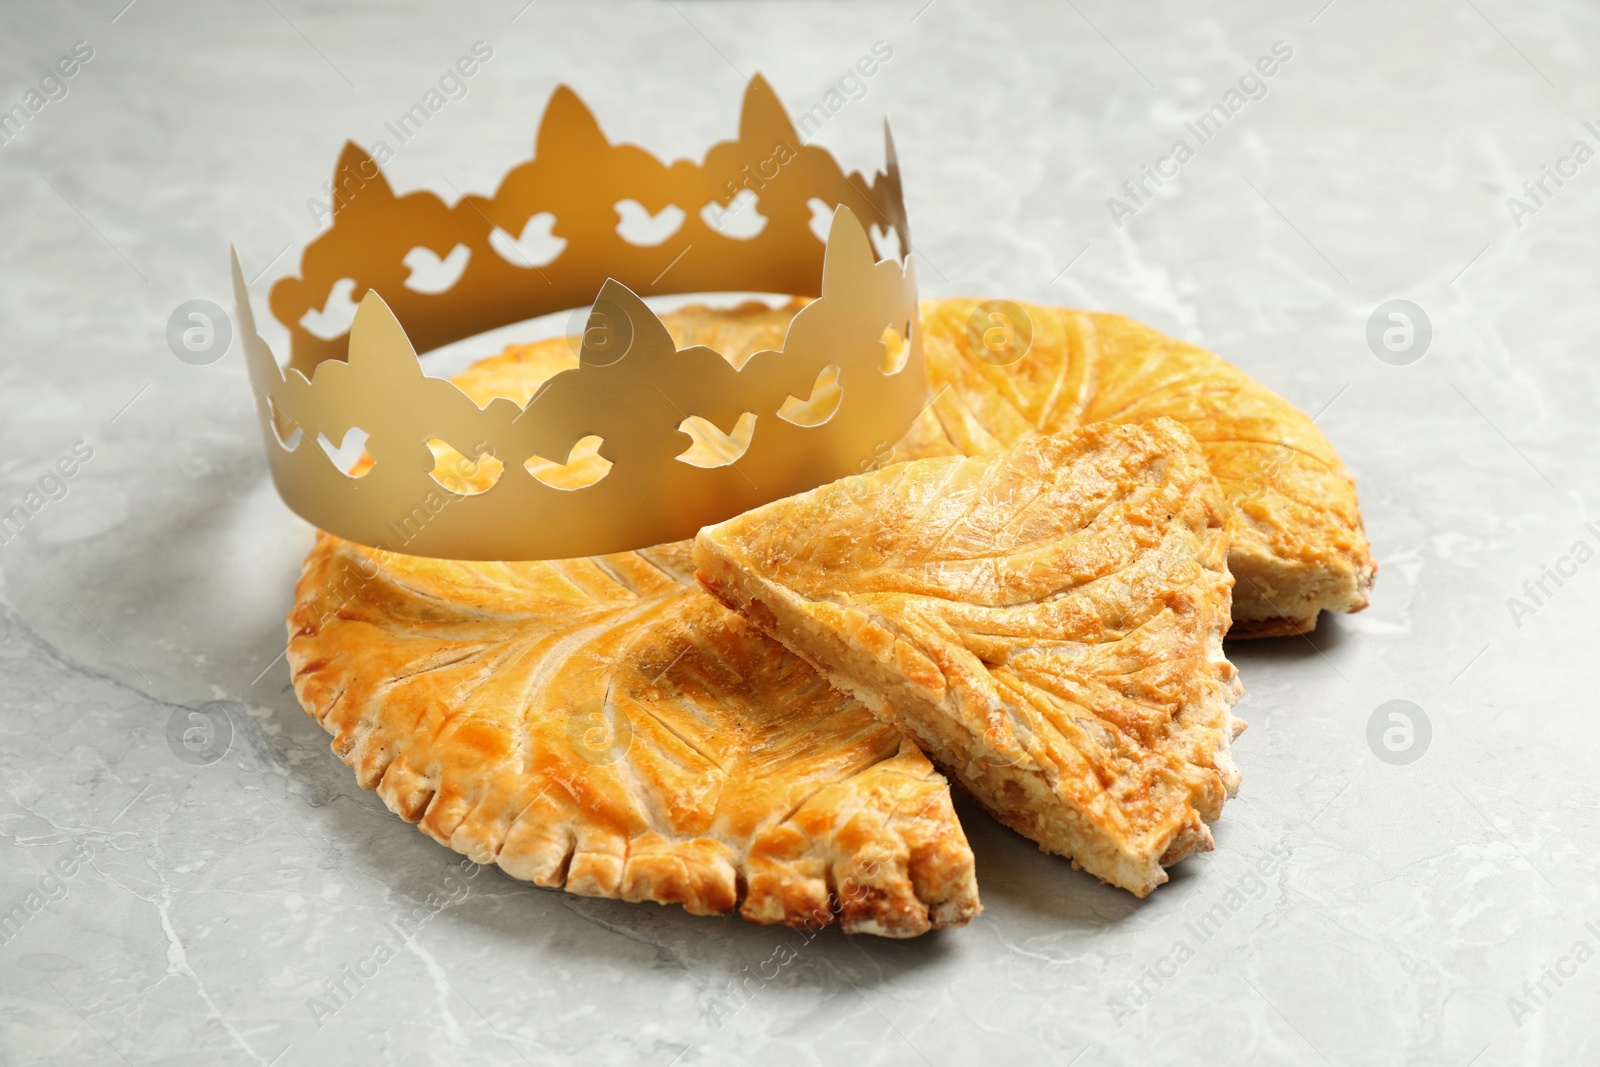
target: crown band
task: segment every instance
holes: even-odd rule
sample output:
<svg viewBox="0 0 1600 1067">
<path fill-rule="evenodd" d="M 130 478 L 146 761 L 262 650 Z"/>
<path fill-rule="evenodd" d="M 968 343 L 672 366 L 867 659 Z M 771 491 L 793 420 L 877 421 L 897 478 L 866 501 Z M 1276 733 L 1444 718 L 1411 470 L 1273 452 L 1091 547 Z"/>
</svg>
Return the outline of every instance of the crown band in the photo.
<svg viewBox="0 0 1600 1067">
<path fill-rule="evenodd" d="M 271 290 L 271 310 L 291 331 L 291 365 L 283 370 L 257 332 L 237 254 L 232 266 L 239 320 L 275 486 L 292 509 L 325 531 L 386 550 L 456 559 L 558 558 L 626 550 L 691 537 L 700 527 L 855 471 L 906 431 L 925 400 L 914 271 L 894 257 L 878 260 L 860 215 L 909 246 L 892 140 L 886 170 L 868 182 L 798 136 L 771 89 L 758 76 L 747 89 L 738 140 L 713 145 L 704 162 L 663 164 L 638 147 L 608 143 L 585 106 L 565 86 L 556 91 L 540 125 L 535 158 L 511 170 L 493 197 L 464 196 L 453 208 L 428 191 L 396 197 L 370 156 L 347 144 L 334 183 L 343 192 L 331 228 L 306 247 L 299 276 L 280 279 Z M 481 409 L 450 381 L 423 376 L 416 353 L 500 326 L 590 302 L 595 304 L 575 368 L 553 376 L 524 407 L 500 397 Z M 758 351 L 739 367 L 703 345 L 679 351 L 640 295 L 749 290 L 819 296 L 795 315 L 781 350 Z M 748 418 L 755 424 L 742 455 L 719 466 L 697 466 L 680 456 L 690 415 L 727 429 Z M 496 228 L 512 234 L 546 211 L 564 248 L 544 266 L 509 260 L 490 241 Z M 429 441 L 444 441 L 471 460 L 495 456 L 499 472 L 490 487 L 466 494 L 438 480 Z M 618 234 L 619 204 L 629 198 L 654 213 L 677 207 L 683 222 L 666 242 L 644 247 Z M 533 472 L 571 459 L 579 442 L 594 437 L 610 467 L 598 481 L 578 489 L 552 488 Z M 462 275 L 444 292 L 424 293 L 407 284 L 406 258 L 418 246 L 443 259 L 467 247 Z M 361 302 L 348 334 L 324 339 L 305 326 L 306 313 L 322 306 L 344 278 Z M 752 237 L 730 237 L 705 221 L 703 208 L 729 206 L 748 191 L 764 223 Z M 832 375 L 841 392 L 836 410 L 816 426 L 786 418 L 785 401 L 803 400 Z M 314 441 L 342 442 L 353 428 L 364 432 L 371 462 L 354 473 L 339 469 Z M 826 246 L 810 230 L 813 200 L 834 208 Z"/>
</svg>

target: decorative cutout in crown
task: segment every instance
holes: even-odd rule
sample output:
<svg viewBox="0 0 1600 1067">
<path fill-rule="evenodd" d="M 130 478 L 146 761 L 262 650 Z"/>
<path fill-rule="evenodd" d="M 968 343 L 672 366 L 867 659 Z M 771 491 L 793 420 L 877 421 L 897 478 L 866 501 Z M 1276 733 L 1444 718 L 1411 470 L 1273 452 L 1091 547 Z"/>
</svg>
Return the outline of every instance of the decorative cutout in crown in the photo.
<svg viewBox="0 0 1600 1067">
<path fill-rule="evenodd" d="M 397 197 L 370 156 L 347 144 L 336 169 L 334 225 L 305 249 L 300 275 L 280 279 L 271 290 L 271 309 L 292 335 L 289 368 L 283 369 L 257 331 L 237 253 L 232 270 L 241 331 L 275 486 L 293 511 L 332 534 L 393 551 L 457 559 L 530 559 L 602 554 L 687 538 L 704 525 L 851 473 L 905 433 L 923 405 L 925 390 L 914 271 L 894 255 L 879 262 L 863 222 L 896 233 L 901 250 L 909 248 L 898 168 L 886 127 L 887 167 L 870 180 L 844 171 L 826 150 L 804 144 L 767 83 L 757 75 L 746 89 L 738 139 L 713 145 L 703 162 L 662 163 L 638 147 L 609 143 L 584 104 L 566 87 L 556 89 L 540 125 L 533 159 L 512 169 L 492 197 L 464 196 L 452 207 L 425 190 Z M 594 300 L 576 368 L 553 376 L 526 405 L 498 397 L 482 409 L 450 381 L 423 376 L 417 352 Z M 757 351 L 740 366 L 703 345 L 680 351 L 641 295 L 756 290 L 819 297 L 795 314 L 781 350 Z M 654 216 L 675 207 L 683 220 L 669 238 L 648 247 L 622 237 L 620 205 L 630 199 Z M 743 452 L 722 462 L 684 454 L 691 418 L 747 439 Z M 459 278 L 442 292 L 421 292 L 407 284 L 415 248 L 456 263 L 467 256 Z M 562 250 L 543 266 L 526 261 L 507 239 L 547 212 Z M 321 338 L 304 324 L 341 287 L 361 302 L 348 334 Z M 493 474 L 487 487 L 436 478 L 437 447 L 442 441 Z M 603 476 L 579 488 L 554 488 L 540 474 L 592 452 L 597 438 Z M 714 227 L 705 217 L 738 201 L 766 221 L 745 237 Z M 352 430 L 362 431 L 371 461 L 345 471 L 317 442 L 344 443 Z M 837 388 L 832 414 L 794 414 L 807 398 Z M 826 246 L 811 230 L 814 200 L 833 210 Z"/>
</svg>

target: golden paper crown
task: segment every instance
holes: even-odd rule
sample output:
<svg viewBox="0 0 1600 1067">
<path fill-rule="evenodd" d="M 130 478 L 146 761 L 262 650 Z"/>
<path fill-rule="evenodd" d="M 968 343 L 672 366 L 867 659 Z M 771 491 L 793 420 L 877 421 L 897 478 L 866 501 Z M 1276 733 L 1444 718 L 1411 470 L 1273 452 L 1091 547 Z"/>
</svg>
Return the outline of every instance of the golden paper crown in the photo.
<svg viewBox="0 0 1600 1067">
<path fill-rule="evenodd" d="M 910 257 L 878 260 L 863 222 L 896 233 L 901 250 L 910 248 L 893 142 L 885 126 L 887 165 L 869 181 L 801 139 L 770 87 L 758 74 L 745 91 L 738 139 L 715 144 L 702 162 L 663 163 L 636 146 L 609 143 L 584 103 L 565 85 L 555 90 L 539 126 L 534 158 L 511 169 L 492 197 L 466 195 L 452 207 L 425 190 L 396 197 L 373 158 L 348 143 L 336 167 L 334 225 L 305 248 L 300 275 L 277 280 L 269 304 L 291 335 L 290 365 L 283 369 L 256 329 L 237 252 L 232 263 L 238 319 L 275 487 L 293 510 L 325 531 L 365 544 L 409 554 L 468 560 L 561 558 L 627 550 L 690 537 L 702 526 L 851 473 L 905 433 L 925 402 L 921 331 Z M 449 380 L 424 376 L 416 354 L 498 327 L 592 302 L 576 368 L 552 376 L 524 406 L 500 396 L 481 408 Z M 818 297 L 794 315 L 781 350 L 757 351 L 740 365 L 702 345 L 680 351 L 641 295 L 755 291 Z M 682 225 L 666 240 L 646 247 L 621 236 L 619 205 L 628 199 L 655 215 L 676 206 Z M 417 247 L 467 263 L 456 282 L 441 293 L 408 288 L 407 257 Z M 347 335 L 318 337 L 302 321 L 325 304 L 343 279 L 360 305 Z M 562 249 L 545 265 L 497 249 L 546 211 Z M 703 214 L 750 198 L 765 223 L 751 236 L 734 236 L 708 223 Z M 440 474 L 438 454 L 447 447 L 474 462 L 492 455 L 494 477 L 486 489 Z M 714 457 L 686 445 L 693 419 L 705 420 L 746 446 Z M 577 489 L 548 472 L 576 461 L 597 437 L 602 477 Z M 346 471 L 328 453 L 360 429 L 370 460 Z M 815 200 L 834 210 L 826 245 L 810 230 Z M 804 401 L 837 396 L 831 415 Z"/>
</svg>

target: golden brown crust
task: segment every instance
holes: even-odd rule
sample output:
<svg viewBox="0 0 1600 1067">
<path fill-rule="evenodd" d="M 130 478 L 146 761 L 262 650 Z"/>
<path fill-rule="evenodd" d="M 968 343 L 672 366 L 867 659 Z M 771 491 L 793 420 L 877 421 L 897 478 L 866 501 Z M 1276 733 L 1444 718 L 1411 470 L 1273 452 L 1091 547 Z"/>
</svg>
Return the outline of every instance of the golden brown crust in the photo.
<svg viewBox="0 0 1600 1067">
<path fill-rule="evenodd" d="M 1133 423 L 1164 416 L 1182 423 L 1198 441 L 1228 505 L 1229 565 L 1235 577 L 1233 636 L 1265 636 L 1313 629 L 1319 611 L 1354 612 L 1365 607 L 1375 571 L 1351 476 L 1318 427 L 1297 409 L 1213 354 L 1118 315 L 1021 304 L 1033 331 L 1028 353 L 1010 366 L 995 366 L 975 356 L 966 332 L 977 300 L 924 301 L 925 357 L 937 400 L 919 432 L 919 456 L 951 451 L 973 455 L 1007 446 L 1031 434 L 1060 432 L 1098 421 Z"/>
<path fill-rule="evenodd" d="M 1236 728 L 1229 709 L 1240 693 L 1236 672 L 1221 653 L 1229 621 L 1226 508 L 1192 435 L 1163 417 L 1141 426 L 1096 424 L 1070 434 L 1026 435 L 1007 451 L 910 461 L 781 500 L 701 531 L 694 545 L 698 577 L 708 590 L 826 671 L 829 678 L 913 738 L 1002 821 L 1109 882 L 1142 896 L 1167 879 L 1162 867 L 1213 845 L 1207 828 L 1239 781 L 1228 747 Z"/>
<path fill-rule="evenodd" d="M 738 911 L 754 922 L 841 926 L 847 931 L 901 937 L 965 923 L 979 911 L 971 851 L 953 811 L 947 783 L 916 747 L 694 586 L 687 543 L 603 557 L 549 562 L 467 563 L 383 553 L 323 534 L 305 562 L 289 624 L 288 658 L 301 705 L 333 735 L 333 749 L 392 810 L 476 862 L 495 862 L 513 876 L 587 895 L 680 904 L 695 914 Z M 511 349 L 457 379 L 480 403 L 493 393 L 528 393 L 571 358 L 564 340 Z M 759 348 L 793 313 L 748 307 L 735 314 L 745 325 L 696 322 L 697 310 L 668 318 L 669 326 L 692 336 L 720 328 Z"/>
</svg>

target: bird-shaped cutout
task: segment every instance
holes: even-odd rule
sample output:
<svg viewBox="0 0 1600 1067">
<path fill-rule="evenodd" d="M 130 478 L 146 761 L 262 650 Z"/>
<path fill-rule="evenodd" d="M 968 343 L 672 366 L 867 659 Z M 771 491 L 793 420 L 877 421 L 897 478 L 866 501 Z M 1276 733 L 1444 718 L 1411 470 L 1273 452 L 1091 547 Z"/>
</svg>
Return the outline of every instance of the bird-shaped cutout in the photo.
<svg viewBox="0 0 1600 1067">
<path fill-rule="evenodd" d="M 661 245 L 680 229 L 686 216 L 684 211 L 675 204 L 667 204 L 659 211 L 653 214 L 637 200 L 625 199 L 614 205 L 620 220 L 616 228 L 617 234 L 629 243 L 643 247 L 653 247 Z"/>
<path fill-rule="evenodd" d="M 749 448 L 753 438 L 757 417 L 753 412 L 742 412 L 730 433 L 725 433 L 711 421 L 701 416 L 688 416 L 679 425 L 679 431 L 691 437 L 694 444 L 674 458 L 684 463 L 707 469 L 731 465 L 739 460 Z"/>
<path fill-rule="evenodd" d="M 419 245 L 414 247 L 407 252 L 402 261 L 411 272 L 403 283 L 407 289 L 424 294 L 438 294 L 448 291 L 459 281 L 467 266 L 471 250 L 464 244 L 456 243 L 445 258 L 441 259 L 432 249 Z"/>
<path fill-rule="evenodd" d="M 568 244 L 567 240 L 554 236 L 553 229 L 556 220 L 553 212 L 543 211 L 530 216 L 524 225 L 519 236 L 514 238 L 503 228 L 497 226 L 491 231 L 488 241 L 495 252 L 513 266 L 531 268 L 548 266 L 560 256 Z"/>
<path fill-rule="evenodd" d="M 475 457 L 467 455 L 442 439 L 434 438 L 425 442 L 436 461 L 430 476 L 442 487 L 458 495 L 473 496 L 485 492 L 496 484 L 504 470 L 504 465 L 490 451 L 482 451 Z"/>
<path fill-rule="evenodd" d="M 347 277 L 335 281 L 322 307 L 308 310 L 301 317 L 298 324 L 314 336 L 323 340 L 331 340 L 347 333 L 354 319 L 358 305 L 352 298 L 356 284 L 355 280 Z"/>
<path fill-rule="evenodd" d="M 359 427 L 349 427 L 339 444 L 335 445 L 324 432 L 318 432 L 317 441 L 337 469 L 353 478 L 363 477 L 370 469 L 370 464 L 360 466 L 359 462 L 364 454 L 368 433 Z"/>
<path fill-rule="evenodd" d="M 843 391 L 840 385 L 841 368 L 836 364 L 830 364 L 818 373 L 809 398 L 803 401 L 792 395 L 787 396 L 777 413 L 779 417 L 794 425 L 807 428 L 823 425 L 838 411 L 843 399 Z"/>
<path fill-rule="evenodd" d="M 715 200 L 708 202 L 700 212 L 702 220 L 711 228 L 723 236 L 743 240 L 749 240 L 759 235 L 766 227 L 768 220 L 759 210 L 755 194 L 750 189 L 742 189 L 726 207 Z"/>
<path fill-rule="evenodd" d="M 565 463 L 560 464 L 536 455 L 525 461 L 524 466 L 532 476 L 542 483 L 554 489 L 575 490 L 594 485 L 604 478 L 612 468 L 612 462 L 599 453 L 604 441 L 599 435 L 589 435 L 580 439 L 571 450 Z"/>
</svg>

